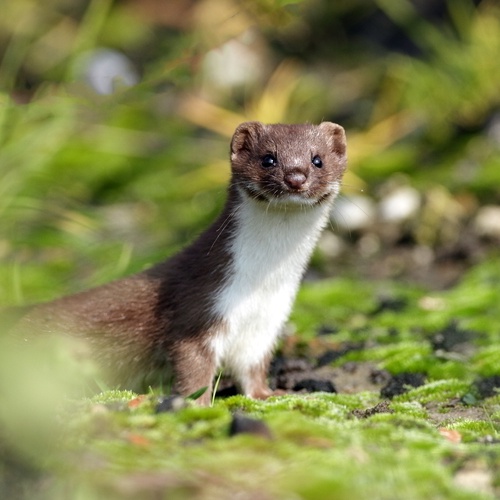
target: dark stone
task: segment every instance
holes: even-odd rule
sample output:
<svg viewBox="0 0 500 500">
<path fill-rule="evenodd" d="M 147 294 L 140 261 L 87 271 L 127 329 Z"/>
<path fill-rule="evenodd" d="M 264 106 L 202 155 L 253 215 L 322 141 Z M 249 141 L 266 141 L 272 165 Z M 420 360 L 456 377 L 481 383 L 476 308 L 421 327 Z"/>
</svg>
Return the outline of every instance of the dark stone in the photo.
<svg viewBox="0 0 500 500">
<path fill-rule="evenodd" d="M 434 350 L 455 351 L 457 346 L 465 343 L 477 336 L 477 333 L 470 330 L 461 329 L 455 321 L 452 321 L 451 323 L 432 337 L 431 342 Z"/>
<path fill-rule="evenodd" d="M 318 357 L 317 362 L 317 367 L 327 366 L 328 365 L 350 352 L 361 350 L 363 347 L 363 345 L 359 343 L 346 343 L 337 349 L 330 349 L 325 351 L 322 355 Z"/>
<path fill-rule="evenodd" d="M 402 298 L 394 298 L 387 297 L 383 298 L 380 298 L 377 305 L 370 315 L 374 316 L 386 311 L 390 311 L 397 312 L 401 311 L 406 307 L 408 303 L 406 299 Z"/>
<path fill-rule="evenodd" d="M 500 393 L 500 375 L 495 375 L 493 376 L 485 377 L 476 381 L 474 385 L 481 399 L 482 398 L 486 398 L 494 396 Z"/>
<path fill-rule="evenodd" d="M 381 396 L 385 398 L 391 399 L 395 396 L 402 394 L 408 391 L 410 387 L 419 387 L 425 383 L 425 375 L 418 373 L 399 373 L 401 374 L 394 375 L 389 381 L 381 390 Z"/>
<path fill-rule="evenodd" d="M 333 384 L 328 380 L 308 379 L 304 379 L 297 382 L 293 388 L 294 391 L 301 391 L 305 390 L 307 392 L 322 392 L 335 393 L 337 392 Z"/>
<path fill-rule="evenodd" d="M 345 354 L 345 350 L 327 350 L 318 358 L 317 362 L 317 366 L 320 367 L 329 365 L 341 357 Z"/>
<path fill-rule="evenodd" d="M 229 436 L 234 436 L 240 434 L 251 434 L 263 437 L 267 439 L 272 439 L 272 435 L 271 431 L 267 425 L 260 420 L 254 419 L 241 414 L 234 414 L 231 423 L 229 431 Z"/>
<path fill-rule="evenodd" d="M 298 375 L 310 372 L 312 368 L 311 364 L 306 360 L 302 358 L 296 358 L 276 357 L 272 362 L 270 369 L 270 387 L 273 389 L 282 389 L 287 390 L 291 389 Z"/>
<path fill-rule="evenodd" d="M 221 398 L 225 398 L 233 396 L 240 394 L 240 392 L 237 387 L 237 386 L 233 384 L 230 384 L 222 388 L 218 389 L 217 388 L 216 396 Z"/>
<path fill-rule="evenodd" d="M 292 373 L 303 372 L 311 370 L 312 366 L 306 359 L 300 358 L 291 358 L 280 356 L 276 356 L 273 360 L 271 364 L 270 371 L 270 376 L 277 377 L 286 373 Z"/>
<path fill-rule="evenodd" d="M 335 334 L 338 333 L 339 329 L 330 325 L 321 325 L 318 329 L 317 334 L 318 336 L 322 336 Z"/>
<path fill-rule="evenodd" d="M 187 405 L 185 399 L 180 396 L 173 395 L 175 396 L 168 396 L 160 397 L 157 404 L 155 409 L 156 413 L 171 412 L 175 412 L 186 407 Z"/>
</svg>

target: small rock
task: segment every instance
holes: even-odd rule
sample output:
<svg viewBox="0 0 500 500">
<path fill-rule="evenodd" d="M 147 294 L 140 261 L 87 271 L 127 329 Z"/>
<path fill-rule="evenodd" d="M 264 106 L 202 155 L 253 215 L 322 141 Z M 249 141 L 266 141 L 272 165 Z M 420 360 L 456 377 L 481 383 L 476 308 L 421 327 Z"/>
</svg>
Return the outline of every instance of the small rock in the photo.
<svg viewBox="0 0 500 500">
<path fill-rule="evenodd" d="M 475 332 L 463 329 L 458 326 L 456 322 L 451 322 L 450 324 L 434 335 L 434 337 L 430 340 L 434 350 L 443 350 L 448 352 L 452 351 L 459 352 L 463 351 L 466 344 L 476 336 Z"/>
<path fill-rule="evenodd" d="M 458 471 L 453 478 L 454 485 L 463 490 L 468 490 L 472 492 L 482 493 L 486 495 L 494 495 L 493 482 L 493 474 L 485 467 L 472 468 L 467 467 Z"/>
<path fill-rule="evenodd" d="M 234 414 L 230 427 L 229 432 L 229 436 L 234 436 L 238 434 L 251 434 L 255 435 L 260 436 L 267 439 L 272 439 L 272 435 L 271 431 L 267 425 L 263 422 L 259 420 L 255 419 L 239 414 Z"/>
<path fill-rule="evenodd" d="M 476 381 L 475 386 L 481 398 L 486 398 L 491 397 L 497 395 L 500 391 L 500 375 L 492 375 L 494 376 L 485 377 Z"/>
<path fill-rule="evenodd" d="M 409 186 L 401 186 L 395 189 L 382 199 L 379 205 L 379 210 L 381 218 L 385 221 L 394 222 L 398 223 L 413 218 L 417 213 L 421 205 L 421 198 L 419 192 L 415 189 Z"/>
<path fill-rule="evenodd" d="M 159 398 L 158 403 L 155 409 L 156 413 L 171 412 L 176 412 L 186 407 L 187 403 L 183 397 L 179 396 L 168 396 Z"/>
<path fill-rule="evenodd" d="M 489 122 L 486 127 L 486 136 L 494 143 L 498 146 L 500 145 L 500 113 L 495 112 L 491 118 L 490 118 Z"/>
<path fill-rule="evenodd" d="M 485 206 L 480 209 L 477 214 L 474 221 L 474 225 L 478 234 L 485 237 L 500 238 L 500 206 L 491 205 Z"/>
<path fill-rule="evenodd" d="M 202 64 L 202 72 L 205 80 L 217 88 L 224 89 L 228 89 L 256 83 L 262 78 L 266 64 L 260 40 L 257 33 L 251 30 L 248 30 L 236 38 L 232 38 L 227 42 L 208 52 L 205 57 Z"/>
<path fill-rule="evenodd" d="M 293 386 L 298 378 L 304 378 L 304 374 L 308 373 L 312 370 L 312 366 L 310 362 L 303 358 L 291 358 L 278 356 L 272 360 L 270 371 L 270 383 L 272 388 L 278 389 L 290 390 Z"/>
<path fill-rule="evenodd" d="M 139 81 L 139 75 L 132 62 L 123 54 L 113 49 L 103 48 L 99 48 L 82 55 L 76 62 L 77 72 L 82 73 L 84 78 L 94 91 L 104 95 L 113 94 L 119 86 L 124 86 L 128 87 L 136 85 Z"/>
<path fill-rule="evenodd" d="M 339 329 L 336 327 L 327 324 L 323 324 L 318 328 L 317 333 L 318 336 L 332 335 L 338 333 Z"/>
<path fill-rule="evenodd" d="M 394 413 L 394 409 L 390 408 L 390 403 L 387 401 L 382 401 L 373 407 L 362 410 L 360 409 L 356 409 L 351 412 L 356 417 L 361 419 L 365 419 L 377 414 L 384 413 Z"/>
<path fill-rule="evenodd" d="M 408 306 L 408 302 L 405 298 L 391 297 L 380 297 L 374 311 L 370 315 L 377 315 L 383 312 L 387 311 L 398 312 L 403 310 Z"/>
<path fill-rule="evenodd" d="M 346 351 L 341 349 L 337 350 L 329 349 L 320 356 L 317 361 L 317 367 L 320 367 L 327 366 L 341 357 L 346 353 Z"/>
<path fill-rule="evenodd" d="M 333 384 L 328 380 L 308 379 L 304 379 L 297 382 L 293 388 L 294 391 L 300 391 L 304 390 L 307 392 L 320 392 L 335 393 L 337 392 Z"/>
<path fill-rule="evenodd" d="M 364 347 L 360 344 L 350 343 L 344 343 L 336 349 L 328 349 L 317 358 L 317 368 L 329 365 L 349 352 L 358 351 Z M 349 364 L 348 362 L 344 367 Z"/>
<path fill-rule="evenodd" d="M 300 358 L 291 358 L 287 357 L 277 356 L 272 360 L 270 371 L 271 376 L 279 376 L 288 373 L 293 373 L 309 371 L 312 367 L 310 363 L 306 359 Z"/>
<path fill-rule="evenodd" d="M 418 302 L 419 307 L 424 310 L 429 311 L 438 311 L 446 309 L 446 302 L 443 298 L 439 297 L 427 296 L 423 296 Z"/>
<path fill-rule="evenodd" d="M 392 399 L 394 396 L 402 394 L 408 391 L 409 387 L 418 387 L 424 384 L 425 379 L 424 375 L 419 373 L 399 373 L 401 374 L 394 375 L 390 381 L 381 389 L 381 396 L 387 398 Z"/>
</svg>

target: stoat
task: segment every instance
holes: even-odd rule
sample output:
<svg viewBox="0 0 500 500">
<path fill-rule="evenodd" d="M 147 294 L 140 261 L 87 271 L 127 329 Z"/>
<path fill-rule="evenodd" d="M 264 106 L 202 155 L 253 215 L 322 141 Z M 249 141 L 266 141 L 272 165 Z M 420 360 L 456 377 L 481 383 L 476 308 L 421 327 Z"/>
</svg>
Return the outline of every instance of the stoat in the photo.
<svg viewBox="0 0 500 500">
<path fill-rule="evenodd" d="M 189 395 L 204 387 L 209 389 L 198 399 L 202 405 L 210 401 L 214 376 L 220 368 L 231 374 L 243 394 L 253 398 L 266 398 L 273 394 L 266 381 L 267 370 L 276 342 L 288 317 L 302 277 L 322 229 L 327 223 L 333 202 L 339 192 L 346 165 L 346 141 L 343 127 L 333 123 L 284 125 L 265 125 L 259 122 L 247 122 L 238 126 L 231 141 L 231 177 L 226 204 L 217 220 L 191 244 L 176 255 L 148 270 L 105 285 L 34 307 L 17 325 L 16 331 L 71 334 L 84 340 L 93 358 L 103 369 L 112 383 L 124 388 L 136 388 L 140 381 L 173 378 L 174 393 Z"/>
</svg>

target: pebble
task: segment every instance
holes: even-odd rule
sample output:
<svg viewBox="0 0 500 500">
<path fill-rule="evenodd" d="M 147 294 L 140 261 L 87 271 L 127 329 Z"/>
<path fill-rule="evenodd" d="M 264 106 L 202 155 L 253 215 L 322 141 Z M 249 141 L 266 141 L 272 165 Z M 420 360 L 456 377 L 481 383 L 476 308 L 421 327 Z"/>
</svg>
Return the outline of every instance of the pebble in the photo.
<svg viewBox="0 0 500 500">
<path fill-rule="evenodd" d="M 500 238 L 500 206 L 494 205 L 488 205 L 482 207 L 477 214 L 474 221 L 474 225 L 479 235 L 489 237 Z"/>
<path fill-rule="evenodd" d="M 398 223 L 415 217 L 421 205 L 421 197 L 419 192 L 414 188 L 410 186 L 401 186 L 396 188 L 382 199 L 379 204 L 379 213 L 381 218 L 385 221 Z"/>
<path fill-rule="evenodd" d="M 106 95 L 113 94 L 119 86 L 124 86 L 128 87 L 136 85 L 140 79 L 137 71 L 130 59 L 120 52 L 113 49 L 103 48 L 99 48 L 82 55 L 76 62 L 77 72 L 83 73 L 83 77 L 94 91 L 100 94 Z"/>
<path fill-rule="evenodd" d="M 244 85 L 248 86 L 257 83 L 262 77 L 265 66 L 265 62 L 257 34 L 249 30 L 237 38 L 233 38 L 222 45 L 208 52 L 203 61 L 202 69 L 204 78 L 213 85 L 219 88 L 228 89 Z"/>
<path fill-rule="evenodd" d="M 336 393 L 337 392 L 333 384 L 328 380 L 304 379 L 297 382 L 293 388 L 294 391 L 300 391 L 304 390 L 309 393 L 316 392 Z"/>
<path fill-rule="evenodd" d="M 234 436 L 238 434 L 251 434 L 255 435 L 260 436 L 267 439 L 272 439 L 272 435 L 271 431 L 267 425 L 260 420 L 254 419 L 241 414 L 234 414 L 230 427 L 229 432 L 229 436 Z"/>
<path fill-rule="evenodd" d="M 175 412 L 180 410 L 186 407 L 187 403 L 183 397 L 177 396 L 167 396 L 159 398 L 158 403 L 156 407 L 156 413 L 171 412 Z"/>
</svg>

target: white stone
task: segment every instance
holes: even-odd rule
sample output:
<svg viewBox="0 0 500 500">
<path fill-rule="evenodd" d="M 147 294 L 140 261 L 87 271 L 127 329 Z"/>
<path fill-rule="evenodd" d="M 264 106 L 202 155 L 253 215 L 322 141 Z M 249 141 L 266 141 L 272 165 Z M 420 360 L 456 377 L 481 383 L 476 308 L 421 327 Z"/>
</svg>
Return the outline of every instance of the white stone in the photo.
<svg viewBox="0 0 500 500">
<path fill-rule="evenodd" d="M 474 221 L 474 225 L 479 235 L 500 238 L 500 206 L 490 205 L 481 208 L 478 212 Z"/>
<path fill-rule="evenodd" d="M 205 78 L 211 83 L 217 87 L 225 89 L 254 83 L 259 80 L 262 74 L 264 64 L 260 56 L 252 46 L 253 39 L 245 33 L 242 37 L 232 39 L 221 46 L 208 52 L 204 59 L 202 67 Z"/>
<path fill-rule="evenodd" d="M 139 76 L 131 61 L 123 54 L 115 50 L 102 48 L 83 54 L 78 62 L 82 67 L 84 78 L 95 91 L 100 94 L 113 94 L 115 90 L 121 86 L 133 86 L 139 82 Z"/>
<path fill-rule="evenodd" d="M 419 192 L 415 189 L 409 186 L 400 186 L 391 192 L 382 199 L 379 205 L 379 212 L 382 220 L 390 222 L 402 222 L 410 219 L 416 215 L 421 205 L 421 198 Z"/>
<path fill-rule="evenodd" d="M 330 231 L 324 231 L 321 236 L 318 243 L 318 249 L 325 255 L 330 258 L 335 258 L 341 255 L 344 250 L 345 250 L 346 246 L 341 238 L 332 232 Z"/>
</svg>

